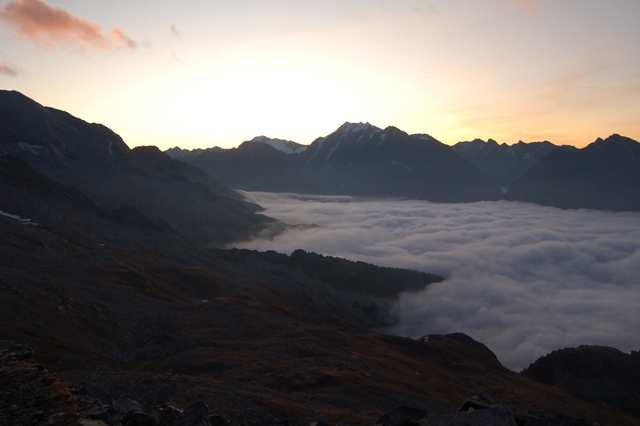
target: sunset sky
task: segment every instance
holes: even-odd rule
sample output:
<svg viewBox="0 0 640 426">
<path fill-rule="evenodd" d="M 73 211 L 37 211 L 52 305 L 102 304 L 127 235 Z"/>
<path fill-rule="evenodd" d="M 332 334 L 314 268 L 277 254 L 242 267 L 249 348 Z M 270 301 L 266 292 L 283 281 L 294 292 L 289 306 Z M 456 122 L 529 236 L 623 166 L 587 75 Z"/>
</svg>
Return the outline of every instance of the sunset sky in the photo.
<svg viewBox="0 0 640 426">
<path fill-rule="evenodd" d="M 177 145 L 184 148 L 231 147 L 260 134 L 307 144 L 330 133 L 345 122 L 369 122 L 381 128 L 392 125 L 410 133 L 427 133 L 447 144 L 478 138 L 507 142 L 549 140 L 557 144 L 583 145 L 616 132 L 640 141 L 640 1 L 636 0 L 242 0 L 120 0 L 102 1 L 70 0 L 0 0 L 0 88 L 20 91 L 42 104 L 65 110 L 86 121 L 102 123 L 121 135 L 129 146 L 154 145 L 164 149 Z"/>
</svg>

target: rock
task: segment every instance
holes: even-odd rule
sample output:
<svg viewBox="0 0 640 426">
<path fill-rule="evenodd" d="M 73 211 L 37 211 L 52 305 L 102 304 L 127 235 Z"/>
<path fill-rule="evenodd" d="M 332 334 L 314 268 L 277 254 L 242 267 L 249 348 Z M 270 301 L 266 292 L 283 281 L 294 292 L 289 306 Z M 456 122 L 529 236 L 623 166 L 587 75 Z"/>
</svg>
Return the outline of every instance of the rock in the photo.
<svg viewBox="0 0 640 426">
<path fill-rule="evenodd" d="M 0 364 L 10 366 L 20 362 L 28 362 L 34 360 L 34 352 L 32 348 L 26 345 L 10 342 L 0 342 Z"/>
<path fill-rule="evenodd" d="M 117 423 L 125 424 L 125 420 L 133 417 L 137 413 L 142 413 L 143 411 L 142 406 L 136 401 L 126 398 L 114 401 L 110 406 L 108 410 L 109 414 L 109 418 L 108 422 L 111 424 L 119 424 Z"/>
<path fill-rule="evenodd" d="M 496 405 L 485 409 L 466 411 L 460 411 L 451 415 L 442 415 L 430 417 L 419 422 L 419 426 L 460 426 L 464 425 L 483 426 L 518 426 L 514 412 L 508 407 Z"/>
<path fill-rule="evenodd" d="M 182 414 L 182 410 L 179 409 L 170 405 L 164 404 L 158 408 L 158 412 L 162 421 L 167 425 L 171 425 L 176 419 L 176 418 Z"/>
<path fill-rule="evenodd" d="M 459 412 L 468 411 L 472 411 L 491 408 L 489 407 L 496 405 L 495 401 L 489 397 L 483 394 L 479 394 L 469 398 L 460 406 L 458 410 Z"/>
<path fill-rule="evenodd" d="M 217 415 L 211 415 L 210 417 L 210 421 L 212 426 L 226 426 L 230 425 L 230 423 L 224 416 L 215 414 Z"/>
<path fill-rule="evenodd" d="M 122 425 L 127 426 L 158 426 L 162 425 L 159 419 L 155 416 L 151 414 L 143 412 L 129 412 L 121 421 Z"/>
<path fill-rule="evenodd" d="M 384 426 L 418 426 L 421 420 L 426 419 L 429 414 L 425 411 L 417 408 L 402 406 L 400 406 L 385 414 L 377 420 L 377 425 Z"/>
<path fill-rule="evenodd" d="M 185 409 L 174 421 L 170 426 L 212 426 L 209 413 L 208 406 L 202 401 L 198 401 Z"/>
<path fill-rule="evenodd" d="M 110 416 L 106 406 L 99 401 L 96 400 L 90 407 L 80 413 L 80 417 L 83 418 L 93 420 L 108 421 L 110 418 Z"/>
</svg>

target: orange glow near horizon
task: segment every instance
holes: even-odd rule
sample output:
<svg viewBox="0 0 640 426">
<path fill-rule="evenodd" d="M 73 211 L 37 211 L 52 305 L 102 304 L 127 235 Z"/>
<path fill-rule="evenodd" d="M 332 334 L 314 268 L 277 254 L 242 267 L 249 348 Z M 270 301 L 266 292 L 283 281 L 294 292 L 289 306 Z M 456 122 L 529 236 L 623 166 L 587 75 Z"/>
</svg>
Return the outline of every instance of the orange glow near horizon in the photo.
<svg viewBox="0 0 640 426">
<path fill-rule="evenodd" d="M 132 6 L 80 5 L 67 1 L 16 0 L 0 6 L 0 35 L 6 46 L 0 53 L 0 80 L 3 88 L 18 90 L 42 104 L 67 111 L 89 122 L 101 122 L 121 135 L 129 146 L 155 145 L 163 149 L 175 146 L 186 148 L 233 147 L 258 135 L 291 140 L 305 144 L 330 133 L 345 122 L 369 122 L 381 128 L 393 125 L 409 133 L 427 133 L 446 144 L 478 138 L 510 143 L 548 140 L 554 143 L 581 146 L 616 132 L 640 140 L 640 57 L 635 53 L 640 37 L 633 23 L 634 12 L 640 13 L 640 5 L 629 0 L 615 0 L 616 7 L 592 0 L 571 0 L 558 4 L 541 0 L 493 0 L 480 5 L 469 0 L 459 2 L 404 0 L 373 5 L 363 0 L 305 5 L 284 0 L 280 6 L 269 7 L 254 0 L 242 0 L 236 5 L 211 4 L 198 11 L 167 2 L 140 1 L 159 16 L 142 22 Z M 93 41 L 110 35 L 101 28 L 118 28 L 122 40 L 135 49 L 106 49 L 102 42 L 93 45 L 79 37 L 89 27 Z M 20 29 L 31 11 L 27 6 L 37 6 L 38 18 L 29 35 Z"/>
</svg>

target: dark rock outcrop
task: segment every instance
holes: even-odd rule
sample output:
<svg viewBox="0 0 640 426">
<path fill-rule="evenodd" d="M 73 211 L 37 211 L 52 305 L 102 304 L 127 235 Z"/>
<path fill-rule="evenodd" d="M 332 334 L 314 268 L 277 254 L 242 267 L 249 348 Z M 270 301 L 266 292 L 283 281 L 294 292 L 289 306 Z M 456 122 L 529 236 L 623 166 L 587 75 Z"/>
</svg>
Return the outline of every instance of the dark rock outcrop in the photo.
<svg viewBox="0 0 640 426">
<path fill-rule="evenodd" d="M 614 348 L 599 346 L 582 346 L 575 348 L 568 348 L 555 351 L 540 358 L 522 372 L 526 376 L 549 385 L 557 385 L 561 384 L 576 393 L 590 400 L 618 407 L 640 417 L 640 360 L 637 352 L 626 354 Z"/>
<path fill-rule="evenodd" d="M 378 418 L 376 424 L 380 426 L 418 426 L 421 420 L 428 418 L 428 412 L 424 410 L 412 407 L 400 406 Z"/>
</svg>

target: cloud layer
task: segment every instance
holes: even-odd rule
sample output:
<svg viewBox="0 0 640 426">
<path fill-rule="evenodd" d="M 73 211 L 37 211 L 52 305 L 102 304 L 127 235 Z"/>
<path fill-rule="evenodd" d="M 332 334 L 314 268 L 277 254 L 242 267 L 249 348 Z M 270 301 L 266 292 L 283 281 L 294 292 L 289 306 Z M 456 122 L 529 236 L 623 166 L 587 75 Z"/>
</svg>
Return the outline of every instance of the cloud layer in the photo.
<svg viewBox="0 0 640 426">
<path fill-rule="evenodd" d="M 540 356 L 556 349 L 583 344 L 595 344 L 613 346 L 625 351 L 640 349 L 640 310 L 640 214 L 584 210 L 564 210 L 515 202 L 487 202 L 463 204 L 437 204 L 419 201 L 361 200 L 344 197 L 306 197 L 278 194 L 248 193 L 249 198 L 267 209 L 266 214 L 292 224 L 315 224 L 319 226 L 289 231 L 271 240 L 254 240 L 241 247 L 290 253 L 297 248 L 388 266 L 404 267 L 440 274 L 447 278 L 445 282 L 431 286 L 422 292 L 401 295 L 393 307 L 399 322 L 388 333 L 415 337 L 435 333 L 463 332 L 484 343 L 494 351 L 504 365 L 515 370 L 525 367 Z"/>
<path fill-rule="evenodd" d="M 77 51 L 93 49 L 112 51 L 124 48 L 134 49 L 138 45 L 120 29 L 116 27 L 107 33 L 103 31 L 101 26 L 93 22 L 79 18 L 64 9 L 52 7 L 43 0 L 15 0 L 0 8 L 0 21 L 14 28 L 20 37 L 31 39 L 37 46 L 45 50 L 52 50 L 59 46 L 69 50 Z"/>
</svg>

